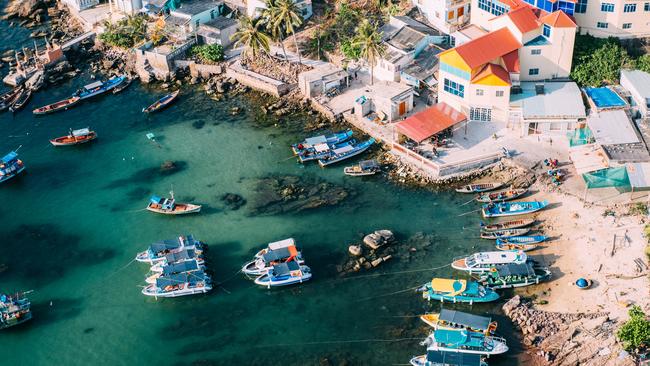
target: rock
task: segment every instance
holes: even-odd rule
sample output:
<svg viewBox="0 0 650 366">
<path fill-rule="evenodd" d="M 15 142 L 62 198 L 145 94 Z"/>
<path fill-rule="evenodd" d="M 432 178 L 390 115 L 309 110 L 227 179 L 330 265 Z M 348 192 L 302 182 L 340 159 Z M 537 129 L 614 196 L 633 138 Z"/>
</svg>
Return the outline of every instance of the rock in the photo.
<svg viewBox="0 0 650 366">
<path fill-rule="evenodd" d="M 362 250 L 361 246 L 357 245 L 350 245 L 348 249 L 350 254 L 354 256 L 359 256 L 362 254 Z"/>
<path fill-rule="evenodd" d="M 161 88 L 163 89 L 167 89 L 171 86 L 167 83 L 163 83 L 162 85 L 161 83 Z"/>
<path fill-rule="evenodd" d="M 237 210 L 246 204 L 246 200 L 241 196 L 237 194 L 231 193 L 226 193 L 221 197 L 221 201 L 225 203 L 228 208 L 232 210 Z"/>
<path fill-rule="evenodd" d="M 383 259 L 382 258 L 378 258 L 378 259 L 372 261 L 371 263 L 372 267 L 376 267 L 383 262 Z"/>
<path fill-rule="evenodd" d="M 378 249 L 383 243 L 381 236 L 378 235 L 374 233 L 373 233 L 366 235 L 363 239 L 364 244 L 365 244 L 369 247 L 374 250 Z"/>
<path fill-rule="evenodd" d="M 168 161 L 163 162 L 160 167 L 160 170 L 163 171 L 170 171 L 176 169 L 176 164 L 172 161 L 168 160 Z"/>
</svg>

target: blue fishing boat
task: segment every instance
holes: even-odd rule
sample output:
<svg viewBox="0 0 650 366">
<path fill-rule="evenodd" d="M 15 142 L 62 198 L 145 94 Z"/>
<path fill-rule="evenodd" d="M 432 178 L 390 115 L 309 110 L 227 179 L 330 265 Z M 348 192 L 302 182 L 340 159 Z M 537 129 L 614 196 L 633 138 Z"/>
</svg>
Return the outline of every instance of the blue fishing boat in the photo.
<svg viewBox="0 0 650 366">
<path fill-rule="evenodd" d="M 302 283 L 310 280 L 312 276 L 310 268 L 308 266 L 299 264 L 295 261 L 291 261 L 275 265 L 266 273 L 256 278 L 254 282 L 259 285 L 269 287 L 267 288 L 273 287 L 284 286 Z"/>
<path fill-rule="evenodd" d="M 125 76 L 118 76 L 110 79 L 106 81 L 97 81 L 93 83 L 87 85 L 77 91 L 72 95 L 78 97 L 82 100 L 97 96 L 113 89 L 122 83 L 126 78 Z"/>
<path fill-rule="evenodd" d="M 309 161 L 318 160 L 326 157 L 332 155 L 334 150 L 347 148 L 351 146 L 356 143 L 356 139 L 352 139 L 333 144 L 329 144 L 325 143 L 314 145 L 312 148 L 304 149 L 298 153 L 298 158 L 299 162 L 303 163 Z"/>
<path fill-rule="evenodd" d="M 431 282 L 424 285 L 417 290 L 423 293 L 423 298 L 429 300 L 439 300 L 442 302 L 446 301 L 455 302 L 463 302 L 471 304 L 475 302 L 489 302 L 497 300 L 500 295 L 493 290 L 485 287 L 474 281 L 438 278 L 434 278 Z"/>
<path fill-rule="evenodd" d="M 174 297 L 198 294 L 205 293 L 212 290 L 212 280 L 204 271 L 197 271 L 195 272 L 188 272 L 180 273 L 168 276 L 162 276 L 156 279 L 155 283 L 147 286 L 141 291 L 143 295 L 157 297 Z"/>
<path fill-rule="evenodd" d="M 22 172 L 25 168 L 24 164 L 19 158 L 18 160 L 18 155 L 15 151 L 11 151 L 0 160 L 0 183 L 1 183 L 15 177 Z"/>
<path fill-rule="evenodd" d="M 427 354 L 414 357 L 410 360 L 410 365 L 415 366 L 488 366 L 488 364 L 484 361 L 483 356 L 476 354 L 467 354 L 455 352 L 443 351 L 427 350 Z"/>
<path fill-rule="evenodd" d="M 299 155 L 303 152 L 307 150 L 314 149 L 314 147 L 318 145 L 325 144 L 330 145 L 337 144 L 350 139 L 353 134 L 353 130 L 347 129 L 349 130 L 342 131 L 335 133 L 307 138 L 302 142 L 291 145 L 293 153 L 296 155 Z"/>
<path fill-rule="evenodd" d="M 159 277 L 169 276 L 180 273 L 185 273 L 205 270 L 205 266 L 197 261 L 199 260 L 194 259 L 194 260 L 180 262 L 166 265 L 162 267 L 162 271 L 151 271 L 147 276 L 145 281 L 149 284 L 154 284 Z"/>
<path fill-rule="evenodd" d="M 177 237 L 179 239 L 165 240 L 151 244 L 147 250 L 137 254 L 135 259 L 140 262 L 154 264 L 165 259 L 168 254 L 181 252 L 186 249 L 192 249 L 198 254 L 202 254 L 204 243 L 194 239 L 192 235 L 191 235 Z"/>
<path fill-rule="evenodd" d="M 547 268 L 533 265 L 532 263 L 524 263 L 520 264 L 509 264 L 493 267 L 493 269 L 482 275 L 479 279 L 483 285 L 493 289 L 500 289 L 530 286 L 548 280 L 551 276 L 551 271 Z"/>
<path fill-rule="evenodd" d="M 487 218 L 507 216 L 523 215 L 536 212 L 548 206 L 548 201 L 546 200 L 541 202 L 537 201 L 529 202 L 507 202 L 491 203 L 483 205 L 482 210 L 483 217 Z"/>
<path fill-rule="evenodd" d="M 505 339 L 498 337 L 483 334 L 485 333 L 469 331 L 465 329 L 456 330 L 448 329 L 438 329 L 431 333 L 422 344 L 427 346 L 427 350 L 456 352 L 469 354 L 490 355 L 495 355 L 504 353 L 508 351 L 508 347 Z"/>
<path fill-rule="evenodd" d="M 354 143 L 344 147 L 332 149 L 330 154 L 320 159 L 319 160 L 319 165 L 323 167 L 334 164 L 365 152 L 367 150 L 374 144 L 375 140 L 374 138 L 370 138 L 370 139 L 364 142 L 356 144 Z"/>
<path fill-rule="evenodd" d="M 169 106 L 172 102 L 176 100 L 176 99 L 179 94 L 180 90 L 178 90 L 164 96 L 155 102 L 151 105 L 145 108 L 143 108 L 142 112 L 147 113 L 153 113 L 161 110 Z"/>
<path fill-rule="evenodd" d="M 12 295 L 0 294 L 0 330 L 24 323 L 32 318 L 30 307 L 31 305 L 30 301 L 23 294 L 17 293 L 19 294 Z"/>
<path fill-rule="evenodd" d="M 532 236 L 515 236 L 497 239 L 497 245 L 500 244 L 536 244 L 546 241 L 547 237 L 543 235 L 534 235 Z"/>
</svg>

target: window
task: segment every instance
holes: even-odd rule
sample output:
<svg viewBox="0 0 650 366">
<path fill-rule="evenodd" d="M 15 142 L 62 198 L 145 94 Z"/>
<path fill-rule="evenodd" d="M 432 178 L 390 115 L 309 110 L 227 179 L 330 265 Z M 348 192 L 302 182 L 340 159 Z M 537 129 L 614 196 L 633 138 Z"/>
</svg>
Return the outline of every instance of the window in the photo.
<svg viewBox="0 0 650 366">
<path fill-rule="evenodd" d="M 587 8 L 587 1 L 589 0 L 578 0 L 575 7 L 575 13 L 585 13 Z"/>
<path fill-rule="evenodd" d="M 504 95 L 504 91 L 496 91 L 496 97 L 503 97 Z"/>
<path fill-rule="evenodd" d="M 644 6 L 644 11 L 648 12 L 649 10 L 650 12 L 650 3 L 645 3 Z"/>
<path fill-rule="evenodd" d="M 539 68 L 533 68 L 529 69 L 529 75 L 538 75 L 539 73 Z"/>
<path fill-rule="evenodd" d="M 564 123 L 552 122 L 554 123 L 550 123 L 549 129 L 552 131 L 561 131 L 563 128 L 565 124 Z"/>
<path fill-rule="evenodd" d="M 457 96 L 464 98 L 464 86 L 448 79 L 444 79 L 444 91 Z"/>
<path fill-rule="evenodd" d="M 636 4 L 625 4 L 624 7 L 624 11 L 625 13 L 636 12 Z"/>
<path fill-rule="evenodd" d="M 622 28 L 623 29 L 630 29 L 632 27 L 632 23 L 623 23 Z"/>
<path fill-rule="evenodd" d="M 551 33 L 551 27 L 549 25 L 545 24 L 543 26 L 543 33 L 544 37 L 550 37 Z"/>
<path fill-rule="evenodd" d="M 482 96 L 484 95 L 484 91 L 481 89 L 476 89 L 476 95 L 478 96 Z"/>
<path fill-rule="evenodd" d="M 494 15 L 497 16 L 501 15 L 509 11 L 510 9 L 509 7 L 503 4 L 497 0 L 478 0 L 478 7 L 482 10 L 489 12 Z"/>
<path fill-rule="evenodd" d="M 460 7 L 459 9 L 458 7 L 457 14 L 458 12 L 458 17 L 460 17 L 464 15 L 464 7 Z"/>
<path fill-rule="evenodd" d="M 531 55 L 540 55 L 541 53 L 541 49 L 532 49 L 531 51 Z"/>
<path fill-rule="evenodd" d="M 558 9 L 566 13 L 568 15 L 574 15 L 576 4 L 573 3 L 575 2 L 567 1 L 559 1 L 558 4 L 559 4 Z"/>
<path fill-rule="evenodd" d="M 597 28 L 601 28 L 604 29 L 608 28 L 608 23 L 604 22 L 598 22 L 597 24 Z"/>
<path fill-rule="evenodd" d="M 610 3 L 601 3 L 601 11 L 604 12 L 614 12 L 614 4 Z"/>
<path fill-rule="evenodd" d="M 454 19 L 454 15 L 455 15 L 454 11 L 449 11 L 447 17 L 448 20 L 452 20 Z"/>
<path fill-rule="evenodd" d="M 487 122 L 491 121 L 491 109 L 487 108 L 477 108 L 471 107 L 470 110 L 470 120 L 477 121 L 482 121 Z"/>
</svg>

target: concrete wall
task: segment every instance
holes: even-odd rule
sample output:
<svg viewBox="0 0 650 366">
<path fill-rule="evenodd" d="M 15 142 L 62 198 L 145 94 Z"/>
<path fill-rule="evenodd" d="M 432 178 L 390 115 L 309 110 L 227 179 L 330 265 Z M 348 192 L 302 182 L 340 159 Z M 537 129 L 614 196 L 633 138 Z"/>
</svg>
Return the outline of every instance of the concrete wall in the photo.
<svg viewBox="0 0 650 366">
<path fill-rule="evenodd" d="M 432 24 L 436 28 L 444 33 L 449 34 L 461 27 L 469 21 L 470 9 L 470 0 L 412 0 L 413 4 L 424 14 L 428 22 Z M 460 8 L 463 8 L 462 13 L 465 13 L 459 18 L 458 14 Z M 448 18 L 449 12 L 453 12 L 453 17 L 450 19 Z"/>
<path fill-rule="evenodd" d="M 649 116 L 649 110 L 647 106 L 647 102 L 644 95 L 643 97 L 638 91 L 632 84 L 628 78 L 625 74 L 621 73 L 620 80 L 620 85 L 628 91 L 629 91 L 636 105 L 636 107 L 642 115 L 645 117 Z"/>
<path fill-rule="evenodd" d="M 506 120 L 509 108 L 510 87 L 506 86 L 491 86 L 476 84 L 470 84 L 469 91 L 469 96 L 466 88 L 466 97 L 468 107 L 488 108 L 492 110 L 491 114 L 492 118 L 492 121 L 504 121 Z M 482 90 L 482 95 L 477 95 L 477 89 Z M 497 96 L 497 92 L 503 92 L 503 96 Z M 470 117 L 469 112 L 466 116 Z"/>
<path fill-rule="evenodd" d="M 243 69 L 239 63 L 235 62 L 228 67 L 226 71 L 227 76 L 235 79 L 239 82 L 252 88 L 278 97 L 287 93 L 298 86 L 298 84 L 287 84 L 254 72 L 249 70 Z"/>
</svg>

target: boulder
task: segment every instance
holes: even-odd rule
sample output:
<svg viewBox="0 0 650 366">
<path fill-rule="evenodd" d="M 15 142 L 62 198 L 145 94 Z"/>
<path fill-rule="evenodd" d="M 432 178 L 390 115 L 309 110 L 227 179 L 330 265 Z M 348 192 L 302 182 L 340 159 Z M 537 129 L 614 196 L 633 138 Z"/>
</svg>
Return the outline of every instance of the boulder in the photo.
<svg viewBox="0 0 650 366">
<path fill-rule="evenodd" d="M 350 254 L 354 256 L 359 256 L 362 254 L 362 250 L 361 246 L 357 245 L 350 245 L 348 249 Z"/>
</svg>

